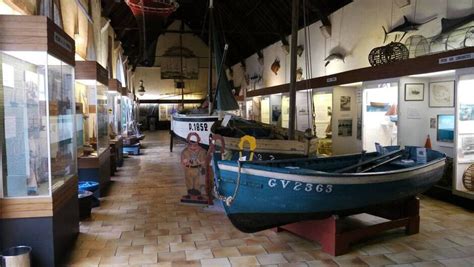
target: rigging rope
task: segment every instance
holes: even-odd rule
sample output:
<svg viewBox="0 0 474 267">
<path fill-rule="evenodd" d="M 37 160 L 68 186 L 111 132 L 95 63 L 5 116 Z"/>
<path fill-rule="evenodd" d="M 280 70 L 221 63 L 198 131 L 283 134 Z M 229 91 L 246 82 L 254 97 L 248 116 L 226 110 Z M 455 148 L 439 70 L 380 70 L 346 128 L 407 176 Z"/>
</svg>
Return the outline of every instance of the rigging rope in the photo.
<svg viewBox="0 0 474 267">
<path fill-rule="evenodd" d="M 304 33 L 304 40 L 305 62 L 305 67 L 307 76 L 306 79 L 307 88 L 310 88 L 310 79 L 313 77 L 312 72 L 311 44 L 311 38 L 309 28 L 307 23 L 306 0 L 303 0 L 303 11 Z M 313 89 L 308 89 L 306 92 L 306 98 L 307 96 L 306 102 L 308 113 L 307 120 L 309 129 L 313 128 L 311 133 L 316 134 L 316 130 L 314 120 L 315 116 L 315 112 L 313 102 Z M 313 123 L 311 123 L 311 119 L 313 119 Z M 311 112 L 308 111 L 311 110 Z"/>
</svg>

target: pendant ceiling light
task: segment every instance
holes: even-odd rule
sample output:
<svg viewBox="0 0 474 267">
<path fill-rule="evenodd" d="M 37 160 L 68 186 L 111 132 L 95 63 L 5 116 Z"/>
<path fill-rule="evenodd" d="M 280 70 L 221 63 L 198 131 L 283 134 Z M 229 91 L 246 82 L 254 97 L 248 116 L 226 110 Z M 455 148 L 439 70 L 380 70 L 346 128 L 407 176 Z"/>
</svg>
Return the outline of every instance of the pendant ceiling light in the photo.
<svg viewBox="0 0 474 267">
<path fill-rule="evenodd" d="M 143 80 L 140 80 L 140 82 L 138 90 L 138 94 L 141 96 L 143 96 L 145 93 L 146 92 L 144 87 L 143 84 Z"/>
</svg>

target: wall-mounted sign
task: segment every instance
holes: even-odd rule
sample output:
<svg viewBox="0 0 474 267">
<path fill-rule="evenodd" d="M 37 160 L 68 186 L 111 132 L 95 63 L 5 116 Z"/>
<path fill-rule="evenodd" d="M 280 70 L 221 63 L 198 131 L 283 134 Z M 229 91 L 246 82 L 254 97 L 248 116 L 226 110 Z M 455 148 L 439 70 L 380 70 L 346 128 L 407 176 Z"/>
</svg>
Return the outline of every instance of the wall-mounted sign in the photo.
<svg viewBox="0 0 474 267">
<path fill-rule="evenodd" d="M 329 77 L 331 78 L 327 78 L 326 81 L 327 83 L 336 82 L 337 81 L 337 77 Z"/>
<path fill-rule="evenodd" d="M 449 57 L 441 58 L 439 60 L 439 64 L 444 64 L 456 62 L 468 60 L 474 59 L 474 53 L 469 53 L 467 54 L 463 54 Z"/>
<path fill-rule="evenodd" d="M 56 32 L 54 32 L 53 38 L 55 43 L 57 44 L 69 52 L 73 52 L 73 44 L 70 42 L 65 38 L 58 33 Z"/>
</svg>

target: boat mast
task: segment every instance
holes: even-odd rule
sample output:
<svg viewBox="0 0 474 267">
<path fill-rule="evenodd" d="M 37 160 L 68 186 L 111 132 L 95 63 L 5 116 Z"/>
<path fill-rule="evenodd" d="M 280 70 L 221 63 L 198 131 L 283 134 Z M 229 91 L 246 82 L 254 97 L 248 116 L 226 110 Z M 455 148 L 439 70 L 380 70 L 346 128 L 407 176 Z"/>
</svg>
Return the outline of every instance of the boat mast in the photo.
<svg viewBox="0 0 474 267">
<path fill-rule="evenodd" d="M 180 48 L 180 76 L 181 76 L 179 81 L 181 92 L 181 106 L 184 111 L 184 84 L 183 65 L 183 43 L 182 36 L 184 29 L 184 23 L 185 22 L 181 21 L 180 32 L 179 36 Z"/>
<path fill-rule="evenodd" d="M 209 6 L 209 10 L 208 41 L 208 47 L 209 45 L 208 56 L 209 60 L 208 65 L 208 112 L 210 116 L 214 108 L 213 107 L 212 86 L 212 33 L 213 13 L 213 0 L 210 0 Z"/>
<path fill-rule="evenodd" d="M 297 46 L 298 28 L 299 6 L 299 0 L 293 0 L 292 5 L 292 26 L 291 39 L 290 62 L 290 79 L 289 102 L 289 124 L 288 135 L 290 140 L 295 140 L 296 116 L 296 76 L 297 60 L 296 56 Z"/>
</svg>

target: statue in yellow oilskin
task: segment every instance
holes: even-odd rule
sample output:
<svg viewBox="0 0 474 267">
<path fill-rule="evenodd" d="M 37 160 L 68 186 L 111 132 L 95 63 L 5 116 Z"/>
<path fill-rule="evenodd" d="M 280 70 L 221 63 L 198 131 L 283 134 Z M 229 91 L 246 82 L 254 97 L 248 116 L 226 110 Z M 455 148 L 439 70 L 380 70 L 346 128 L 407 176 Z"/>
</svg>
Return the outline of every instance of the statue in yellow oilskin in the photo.
<svg viewBox="0 0 474 267">
<path fill-rule="evenodd" d="M 187 135 L 187 147 L 181 152 L 181 164 L 183 165 L 185 174 L 185 182 L 187 190 L 187 194 L 181 198 L 181 202 L 189 203 L 204 204 L 208 204 L 208 197 L 206 194 L 206 185 L 205 181 L 206 177 L 207 151 L 199 145 L 200 139 L 199 134 L 192 132 Z M 191 140 L 193 136 L 197 139 L 195 141 Z"/>
</svg>

